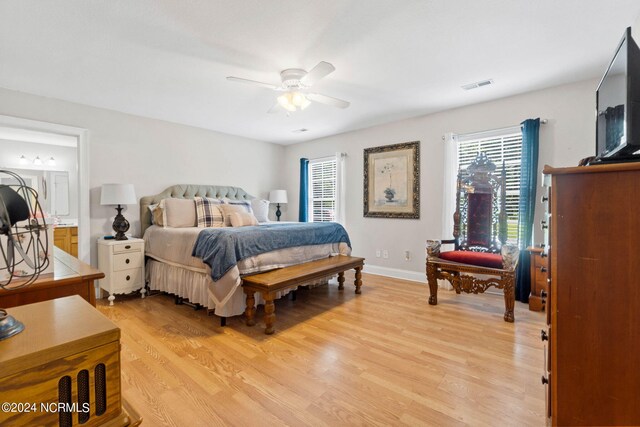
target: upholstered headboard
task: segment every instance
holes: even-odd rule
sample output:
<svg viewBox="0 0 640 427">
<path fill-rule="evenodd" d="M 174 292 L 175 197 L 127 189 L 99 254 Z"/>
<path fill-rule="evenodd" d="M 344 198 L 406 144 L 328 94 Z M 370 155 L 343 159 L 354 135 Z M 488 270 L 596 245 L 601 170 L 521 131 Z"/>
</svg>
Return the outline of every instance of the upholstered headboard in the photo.
<svg viewBox="0 0 640 427">
<path fill-rule="evenodd" d="M 157 203 L 166 198 L 180 198 L 191 199 L 195 197 L 226 198 L 234 200 L 249 200 L 255 198 L 241 188 L 228 186 L 179 184 L 169 187 L 160 193 L 152 196 L 145 196 L 140 199 L 140 208 L 141 236 L 151 224 L 151 215 L 149 209 L 149 205 Z"/>
</svg>

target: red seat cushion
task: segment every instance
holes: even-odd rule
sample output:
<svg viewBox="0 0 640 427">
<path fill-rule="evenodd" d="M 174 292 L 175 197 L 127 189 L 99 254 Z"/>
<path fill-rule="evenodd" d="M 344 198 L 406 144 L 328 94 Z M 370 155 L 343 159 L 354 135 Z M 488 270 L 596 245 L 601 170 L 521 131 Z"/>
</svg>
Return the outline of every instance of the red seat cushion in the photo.
<svg viewBox="0 0 640 427">
<path fill-rule="evenodd" d="M 468 251 L 447 251 L 440 254 L 439 258 L 446 260 L 467 264 L 484 267 L 502 269 L 502 256 L 499 254 Z"/>
</svg>

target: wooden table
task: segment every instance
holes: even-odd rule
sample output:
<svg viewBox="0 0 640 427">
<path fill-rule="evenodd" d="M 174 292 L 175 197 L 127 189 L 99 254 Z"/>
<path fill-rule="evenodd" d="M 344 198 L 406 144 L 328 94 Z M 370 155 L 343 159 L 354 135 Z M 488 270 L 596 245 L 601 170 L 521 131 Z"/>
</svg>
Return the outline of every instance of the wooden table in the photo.
<svg viewBox="0 0 640 427">
<path fill-rule="evenodd" d="M 94 281 L 103 278 L 105 274 L 58 248 L 54 246 L 54 274 L 41 275 L 33 284 L 23 288 L 10 290 L 0 290 L 0 307 L 5 308 L 49 300 L 66 296 L 79 295 L 95 307 L 96 303 Z"/>
</svg>

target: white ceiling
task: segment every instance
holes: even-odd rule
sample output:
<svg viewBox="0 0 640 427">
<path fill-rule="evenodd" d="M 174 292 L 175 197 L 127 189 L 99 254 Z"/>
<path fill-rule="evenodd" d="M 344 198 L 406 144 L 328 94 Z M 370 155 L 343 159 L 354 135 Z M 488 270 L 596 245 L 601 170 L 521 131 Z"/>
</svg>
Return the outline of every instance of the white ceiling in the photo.
<svg viewBox="0 0 640 427">
<path fill-rule="evenodd" d="M 589 78 L 602 75 L 624 30 L 640 15 L 639 0 L 323 0 L 1 0 L 0 5 L 0 87 L 200 127 L 261 140 L 288 144 Z M 275 103 L 276 92 L 226 81 L 228 75 L 279 84 L 279 71 L 293 67 L 309 69 L 322 60 L 332 63 L 337 70 L 314 86 L 315 91 L 352 102 L 346 111 L 318 104 L 289 116 L 265 113 Z M 464 92 L 461 85 L 491 78 L 495 85 Z M 292 133 L 302 127 L 310 132 Z"/>
</svg>

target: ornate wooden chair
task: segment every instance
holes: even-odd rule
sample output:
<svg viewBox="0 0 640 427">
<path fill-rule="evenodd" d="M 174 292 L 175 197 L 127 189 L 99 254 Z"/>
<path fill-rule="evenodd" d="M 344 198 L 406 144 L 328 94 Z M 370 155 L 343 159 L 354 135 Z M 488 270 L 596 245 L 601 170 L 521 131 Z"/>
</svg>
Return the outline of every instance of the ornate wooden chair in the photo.
<svg viewBox="0 0 640 427">
<path fill-rule="evenodd" d="M 438 279 L 444 279 L 450 282 L 457 293 L 482 293 L 491 286 L 504 290 L 505 308 L 504 321 L 514 322 L 515 284 L 515 272 L 519 251 L 516 246 L 506 244 L 507 232 L 505 201 L 506 195 L 506 172 L 503 164 L 501 176 L 497 180 L 493 173 L 497 167 L 488 158 L 485 153 L 479 153 L 474 161 L 466 170 L 466 176 L 459 170 L 457 182 L 456 210 L 454 214 L 454 240 L 428 240 L 426 270 L 430 291 L 429 304 L 437 305 Z M 454 251 L 440 252 L 441 244 L 455 244 Z"/>
</svg>

